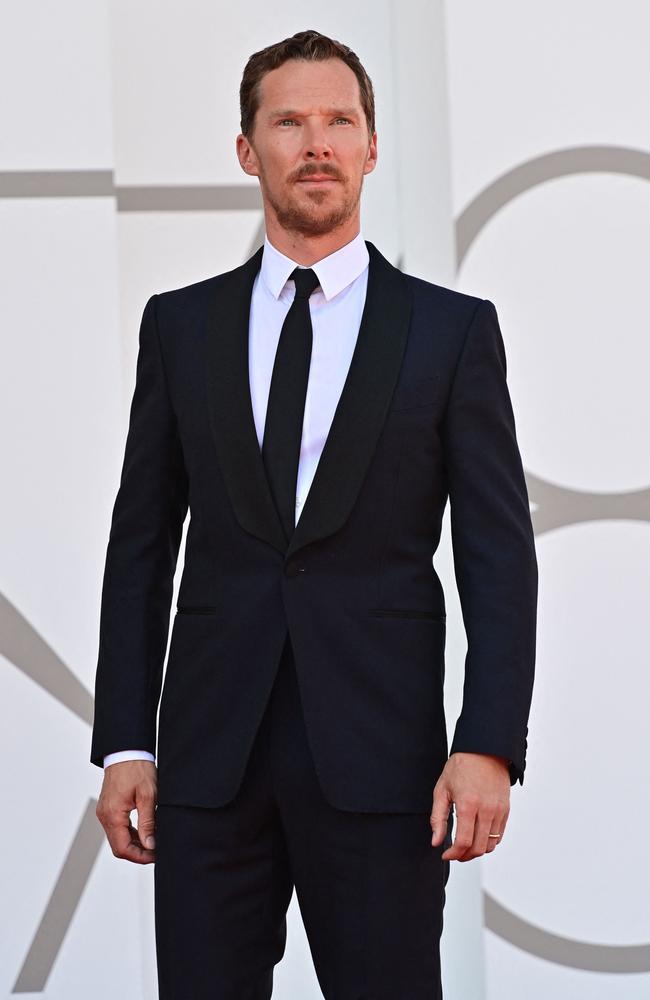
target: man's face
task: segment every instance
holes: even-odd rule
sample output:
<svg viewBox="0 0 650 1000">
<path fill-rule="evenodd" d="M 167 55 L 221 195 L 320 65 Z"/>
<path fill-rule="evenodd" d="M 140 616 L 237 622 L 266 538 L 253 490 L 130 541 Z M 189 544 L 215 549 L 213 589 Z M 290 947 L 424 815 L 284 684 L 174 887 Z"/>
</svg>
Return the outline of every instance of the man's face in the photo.
<svg viewBox="0 0 650 1000">
<path fill-rule="evenodd" d="M 308 236 L 326 234 L 348 220 L 358 209 L 364 175 L 374 169 L 376 162 L 376 132 L 370 139 L 366 117 L 360 102 L 358 82 L 354 73 L 342 60 L 335 58 L 322 61 L 290 60 L 263 76 L 260 85 L 260 101 L 249 140 L 240 135 L 236 142 L 240 162 L 248 174 L 258 176 L 265 205 L 270 206 L 282 227 Z"/>
</svg>

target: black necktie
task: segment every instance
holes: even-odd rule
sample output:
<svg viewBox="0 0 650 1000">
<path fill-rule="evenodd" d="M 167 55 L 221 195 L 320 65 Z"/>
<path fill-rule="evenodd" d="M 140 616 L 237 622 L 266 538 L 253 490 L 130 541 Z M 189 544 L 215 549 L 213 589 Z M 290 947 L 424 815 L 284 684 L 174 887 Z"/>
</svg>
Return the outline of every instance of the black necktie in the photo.
<svg viewBox="0 0 650 1000">
<path fill-rule="evenodd" d="M 296 284 L 296 294 L 284 321 L 277 347 L 271 379 L 262 446 L 262 455 L 271 491 L 287 537 L 287 543 L 294 532 L 296 491 L 302 429 L 312 347 L 312 329 L 308 299 L 320 282 L 313 269 L 296 267 L 290 276 Z"/>
</svg>

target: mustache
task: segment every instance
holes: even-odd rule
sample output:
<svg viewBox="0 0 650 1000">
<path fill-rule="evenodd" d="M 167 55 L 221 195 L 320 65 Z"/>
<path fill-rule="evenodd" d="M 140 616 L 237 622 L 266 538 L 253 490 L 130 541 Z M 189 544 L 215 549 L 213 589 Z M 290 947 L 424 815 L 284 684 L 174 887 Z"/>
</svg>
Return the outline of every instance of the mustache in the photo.
<svg viewBox="0 0 650 1000">
<path fill-rule="evenodd" d="M 294 179 L 296 181 L 309 178 L 310 176 L 317 175 L 326 175 L 330 176 L 334 179 L 339 180 L 343 179 L 339 172 L 334 168 L 328 165 L 324 166 L 311 166 L 302 170 Z"/>
</svg>

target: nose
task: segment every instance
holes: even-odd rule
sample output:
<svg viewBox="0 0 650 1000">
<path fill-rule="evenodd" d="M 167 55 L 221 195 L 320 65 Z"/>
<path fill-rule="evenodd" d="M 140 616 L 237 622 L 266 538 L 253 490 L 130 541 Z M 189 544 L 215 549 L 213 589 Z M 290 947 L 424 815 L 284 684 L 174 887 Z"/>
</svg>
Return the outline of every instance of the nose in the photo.
<svg viewBox="0 0 650 1000">
<path fill-rule="evenodd" d="M 332 152 L 326 129 L 322 124 L 317 122 L 306 125 L 305 130 L 305 136 L 304 153 L 305 157 L 311 159 L 321 157 L 326 159 L 330 157 Z"/>
</svg>

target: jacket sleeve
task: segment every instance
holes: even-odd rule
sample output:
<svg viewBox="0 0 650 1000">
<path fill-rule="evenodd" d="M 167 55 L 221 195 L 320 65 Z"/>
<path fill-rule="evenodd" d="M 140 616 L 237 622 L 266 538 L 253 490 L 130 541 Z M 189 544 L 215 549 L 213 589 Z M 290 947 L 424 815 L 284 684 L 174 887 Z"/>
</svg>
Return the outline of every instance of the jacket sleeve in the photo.
<svg viewBox="0 0 650 1000">
<path fill-rule="evenodd" d="M 481 300 L 473 314 L 456 368 L 443 425 L 443 443 L 448 481 L 454 566 L 467 640 L 462 710 L 457 722 L 449 754 L 460 751 L 494 754 L 509 759 L 511 784 L 522 782 L 526 762 L 527 734 L 535 665 L 538 572 L 533 531 L 524 472 L 517 441 L 514 416 L 506 380 L 506 355 L 495 306 L 488 300 Z"/>
<path fill-rule="evenodd" d="M 90 761 L 101 768 L 104 756 L 131 746 L 156 753 L 156 721 L 168 635 L 174 573 L 188 504 L 188 483 L 178 431 L 165 374 L 157 325 L 157 295 L 147 301 L 141 320 L 135 384 L 119 488 L 114 504 L 104 570 L 101 600 L 99 646 L 95 683 L 95 707 Z"/>
</svg>

